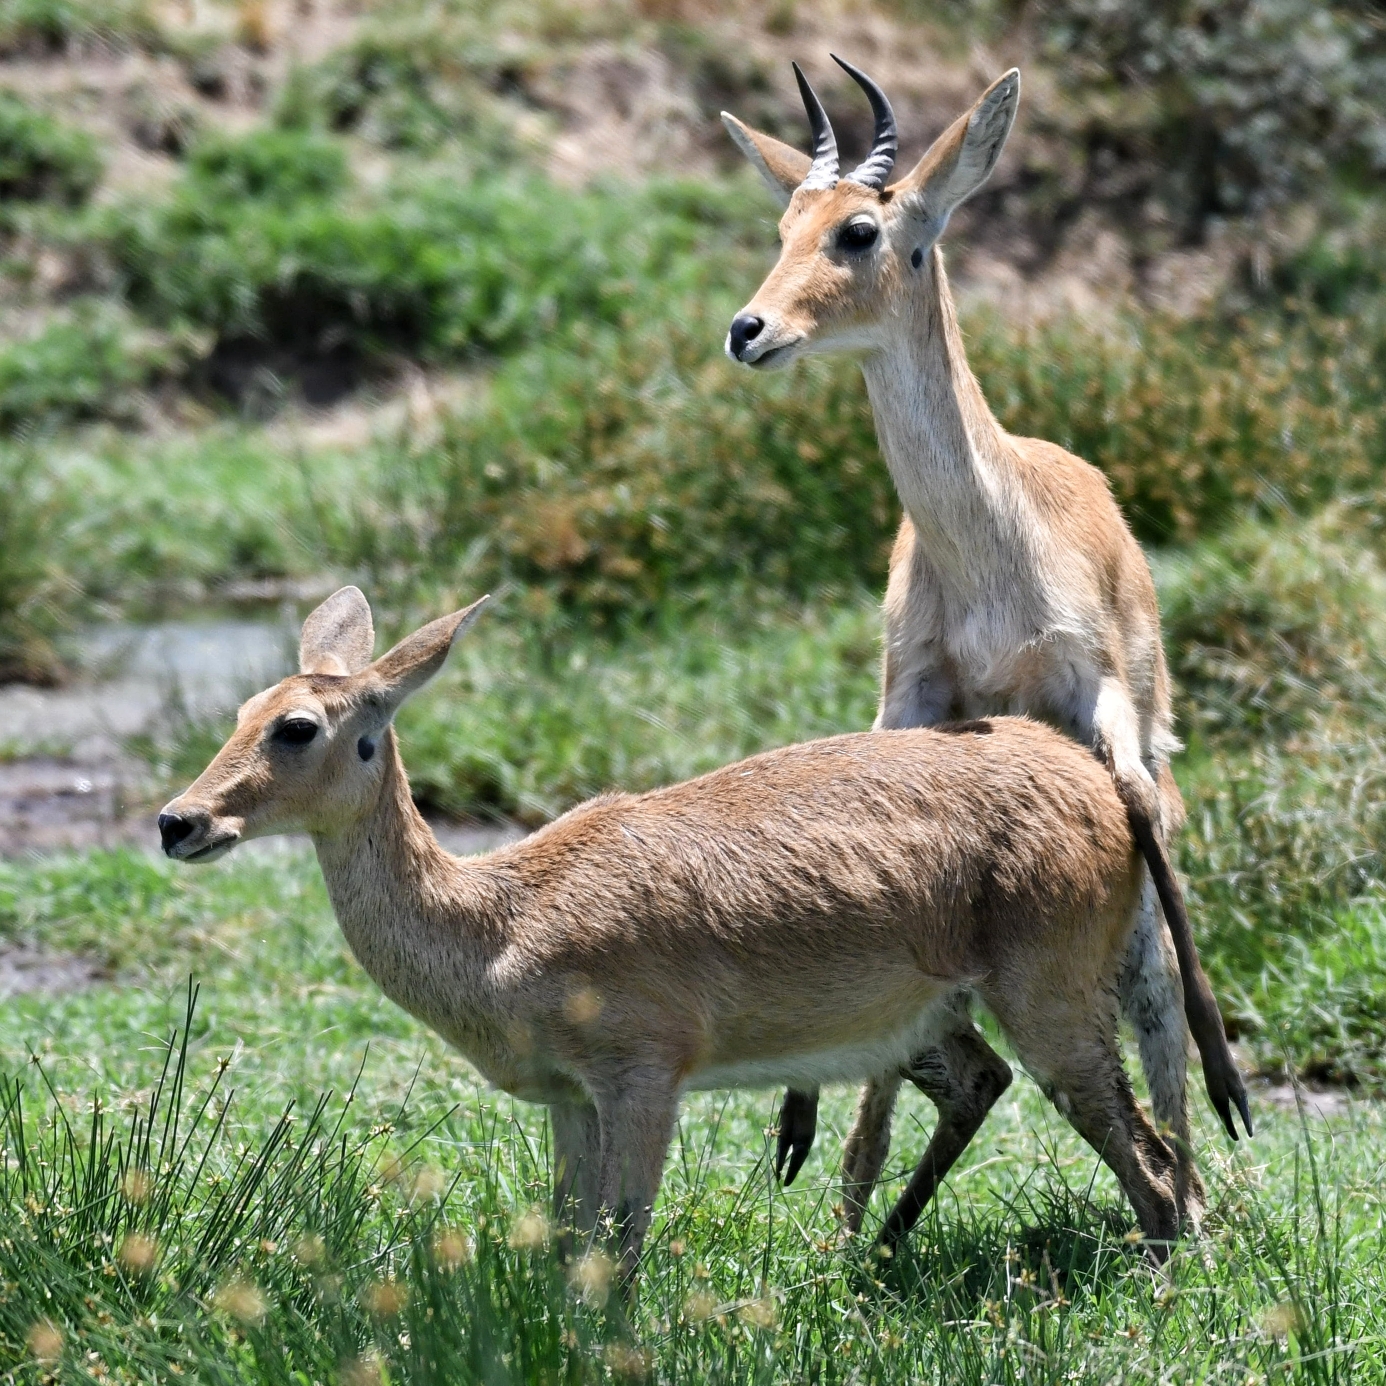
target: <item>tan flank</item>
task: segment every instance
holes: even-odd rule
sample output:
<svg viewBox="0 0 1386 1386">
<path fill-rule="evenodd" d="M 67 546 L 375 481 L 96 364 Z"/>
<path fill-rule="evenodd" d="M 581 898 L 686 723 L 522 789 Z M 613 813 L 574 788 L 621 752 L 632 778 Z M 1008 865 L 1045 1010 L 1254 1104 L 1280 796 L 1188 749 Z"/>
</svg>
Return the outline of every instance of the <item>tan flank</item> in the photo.
<svg viewBox="0 0 1386 1386">
<path fill-rule="evenodd" d="M 477 606 L 432 623 L 372 663 L 371 613 L 359 590 L 343 588 L 306 621 L 299 674 L 248 700 L 225 747 L 159 818 L 165 852 L 179 861 L 212 861 L 248 838 L 300 830 L 312 836 L 336 916 L 356 957 L 389 997 L 437 1031 L 501 1089 L 552 1109 L 558 1223 L 590 1233 L 615 1222 L 624 1271 L 635 1267 L 683 1092 L 693 1089 L 852 1081 L 901 1068 L 940 1104 L 940 1132 L 884 1235 L 899 1236 L 1012 1077 L 975 1029 L 959 1026 L 961 998 L 974 993 L 995 1015 L 1027 1070 L 1120 1179 L 1157 1259 L 1178 1231 L 1175 1156 L 1134 1101 L 1117 1042 L 1117 982 L 1130 942 L 1142 872 L 1123 807 L 1106 772 L 1083 748 L 1034 721 L 1002 718 L 944 729 L 861 733 L 775 750 L 662 791 L 596 798 L 518 844 L 467 861 L 445 854 L 413 805 L 391 722 L 402 700 L 436 672 Z M 917 1057 L 946 1052 L 943 1069 Z"/>
<path fill-rule="evenodd" d="M 1136 1027 L 1157 1120 L 1176 1138 L 1182 1209 L 1196 1222 L 1204 1198 L 1188 1149 L 1183 1008 L 1201 1052 L 1209 1092 L 1234 1140 L 1233 1102 L 1251 1130 L 1242 1086 L 1163 845 L 1184 819 L 1168 758 L 1177 748 L 1156 598 L 1147 564 L 1099 471 L 1051 442 L 1010 436 L 998 425 L 970 369 L 937 242 L 953 210 L 988 178 L 1010 130 L 1019 99 L 1019 72 L 1003 74 L 936 142 L 904 178 L 886 186 L 895 150 L 895 120 L 883 93 L 865 74 L 841 63 L 870 97 L 877 122 L 872 158 L 848 175 L 840 174 L 832 130 L 812 90 L 797 71 L 815 139 L 812 159 L 724 114 L 728 130 L 784 206 L 779 262 L 732 324 L 726 347 L 732 358 L 757 369 L 782 366 L 809 353 L 855 351 L 861 358 L 881 447 L 906 513 L 892 554 L 885 604 L 885 653 L 878 728 L 930 726 L 954 719 L 1020 713 L 1043 720 L 1093 749 L 1108 764 L 1153 873 L 1138 907 L 1133 946 L 1121 983 L 1123 1008 Z M 864 1095 L 844 1166 L 849 1225 L 856 1229 L 885 1157 L 898 1074 L 882 1073 Z M 782 1115 L 780 1160 L 793 1176 L 812 1142 L 816 1094 L 791 1092 Z M 957 1043 L 976 1032 L 961 1009 Z M 1159 927 L 1158 896 L 1173 936 Z"/>
</svg>

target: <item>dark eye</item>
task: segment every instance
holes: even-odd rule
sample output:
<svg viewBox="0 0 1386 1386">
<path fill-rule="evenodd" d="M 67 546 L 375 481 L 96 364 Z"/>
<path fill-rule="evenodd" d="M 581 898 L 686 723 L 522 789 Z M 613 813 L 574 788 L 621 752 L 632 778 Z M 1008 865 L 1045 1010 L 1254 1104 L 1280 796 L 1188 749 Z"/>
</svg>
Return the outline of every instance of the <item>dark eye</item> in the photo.
<svg viewBox="0 0 1386 1386">
<path fill-rule="evenodd" d="M 280 724 L 274 735 L 278 741 L 296 746 L 305 745 L 313 740 L 318 730 L 317 724 L 310 719 L 302 718 L 290 718 Z"/>
<path fill-rule="evenodd" d="M 844 249 L 850 251 L 862 251 L 873 245 L 878 238 L 879 229 L 875 222 L 866 216 L 852 221 L 843 226 L 838 234 L 839 245 Z"/>
</svg>

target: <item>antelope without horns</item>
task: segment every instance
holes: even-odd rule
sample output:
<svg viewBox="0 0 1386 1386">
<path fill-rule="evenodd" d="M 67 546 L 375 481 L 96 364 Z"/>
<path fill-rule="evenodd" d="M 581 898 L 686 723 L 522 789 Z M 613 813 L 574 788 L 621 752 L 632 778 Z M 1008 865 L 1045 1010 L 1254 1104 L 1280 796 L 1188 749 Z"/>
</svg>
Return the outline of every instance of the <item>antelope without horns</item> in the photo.
<svg viewBox="0 0 1386 1386">
<path fill-rule="evenodd" d="M 294 830 L 311 834 L 338 921 L 355 955 L 388 996 L 451 1042 L 496 1086 L 552 1109 L 558 1220 L 590 1234 L 614 1224 L 626 1273 L 636 1265 L 682 1094 L 687 1089 L 853 1080 L 901 1071 L 940 1106 L 939 1130 L 881 1235 L 902 1237 L 1012 1077 L 1009 1067 L 964 1020 L 973 993 L 995 1014 L 1028 1071 L 1120 1179 L 1157 1260 L 1178 1232 L 1175 1154 L 1134 1101 L 1118 1048 L 1116 985 L 1129 945 L 1142 874 L 1123 806 L 1102 766 L 1083 748 L 1041 724 L 1007 717 L 945 729 L 862 733 L 770 751 L 683 784 L 637 796 L 607 795 L 580 806 L 519 844 L 467 861 L 445 854 L 414 807 L 390 721 L 402 700 L 437 671 L 478 606 L 431 623 L 372 663 L 371 611 L 356 588 L 343 588 L 306 620 L 300 672 L 244 704 L 234 732 L 200 777 L 160 815 L 164 851 L 179 861 L 213 861 L 247 838 Z"/>
<path fill-rule="evenodd" d="M 1158 1120 L 1174 1132 L 1181 1152 L 1181 1194 L 1195 1218 L 1203 1195 L 1187 1151 L 1184 1012 L 1199 1047 L 1210 1097 L 1234 1141 L 1233 1104 L 1252 1133 L 1245 1092 L 1197 951 L 1165 845 L 1183 820 L 1183 804 L 1168 766 L 1175 738 L 1156 598 L 1149 568 L 1099 471 L 1051 442 L 1010 436 L 999 426 L 969 368 L 938 241 L 954 209 L 989 178 L 1011 129 L 1019 99 L 1019 73 L 1012 69 L 993 83 L 900 180 L 888 184 L 897 147 L 896 117 L 876 82 L 840 58 L 835 60 L 867 94 L 876 119 L 869 158 L 844 176 L 830 122 L 802 72 L 794 66 L 814 137 L 811 157 L 723 113 L 727 130 L 783 205 L 779 261 L 730 328 L 725 349 L 733 359 L 758 369 L 782 366 L 808 353 L 859 352 L 881 448 L 906 513 L 892 554 L 885 604 L 885 651 L 878 728 L 926 726 L 957 718 L 1022 713 L 1043 720 L 1093 749 L 1107 763 L 1152 873 L 1139 905 L 1132 952 L 1122 980 L 1123 1007 L 1135 1026 Z M 866 1091 L 847 1153 L 849 1221 L 858 1220 L 886 1153 L 896 1080 Z M 779 1161 L 792 1179 L 812 1143 L 816 1095 L 790 1092 L 782 1116 Z M 1173 938 L 1158 927 L 1157 898 Z"/>
</svg>

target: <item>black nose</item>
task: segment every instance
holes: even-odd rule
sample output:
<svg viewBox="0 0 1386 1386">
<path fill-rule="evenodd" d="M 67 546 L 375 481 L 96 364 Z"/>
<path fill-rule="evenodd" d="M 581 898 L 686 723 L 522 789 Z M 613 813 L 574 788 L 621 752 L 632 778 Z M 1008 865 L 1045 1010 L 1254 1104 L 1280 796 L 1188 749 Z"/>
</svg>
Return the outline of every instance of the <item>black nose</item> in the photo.
<svg viewBox="0 0 1386 1386">
<path fill-rule="evenodd" d="M 730 328 L 729 343 L 731 354 L 739 360 L 742 356 L 748 343 L 758 337 L 766 325 L 761 317 L 749 314 L 739 314 L 733 320 Z"/>
<path fill-rule="evenodd" d="M 179 843 L 188 837 L 194 830 L 194 824 L 187 819 L 177 814 L 161 813 L 157 820 L 161 838 L 162 848 L 167 854 Z"/>
</svg>

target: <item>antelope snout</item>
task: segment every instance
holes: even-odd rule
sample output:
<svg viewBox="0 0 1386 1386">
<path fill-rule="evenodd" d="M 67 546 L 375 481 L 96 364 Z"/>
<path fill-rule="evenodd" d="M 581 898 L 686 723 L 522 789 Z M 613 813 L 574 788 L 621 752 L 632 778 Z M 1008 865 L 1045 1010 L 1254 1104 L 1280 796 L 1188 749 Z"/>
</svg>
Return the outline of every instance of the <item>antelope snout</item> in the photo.
<svg viewBox="0 0 1386 1386">
<path fill-rule="evenodd" d="M 158 818 L 158 824 L 162 848 L 166 855 L 173 855 L 174 849 L 197 830 L 197 824 L 190 818 L 177 812 L 161 812 Z"/>
<path fill-rule="evenodd" d="M 803 342 L 806 334 L 788 325 L 777 316 L 766 317 L 749 311 L 743 311 L 733 319 L 726 341 L 726 353 L 733 360 L 757 369 L 775 367 L 790 362 Z"/>
<path fill-rule="evenodd" d="M 175 798 L 160 813 L 157 819 L 163 853 L 173 860 L 201 863 L 216 859 L 231 849 L 240 838 L 240 830 L 223 820 L 218 824 L 208 810 L 180 803 Z"/>
<path fill-rule="evenodd" d="M 726 343 L 727 354 L 733 359 L 739 361 L 746 360 L 747 349 L 761 334 L 765 326 L 764 319 L 756 315 L 744 312 L 737 315 L 732 321 Z"/>
</svg>

